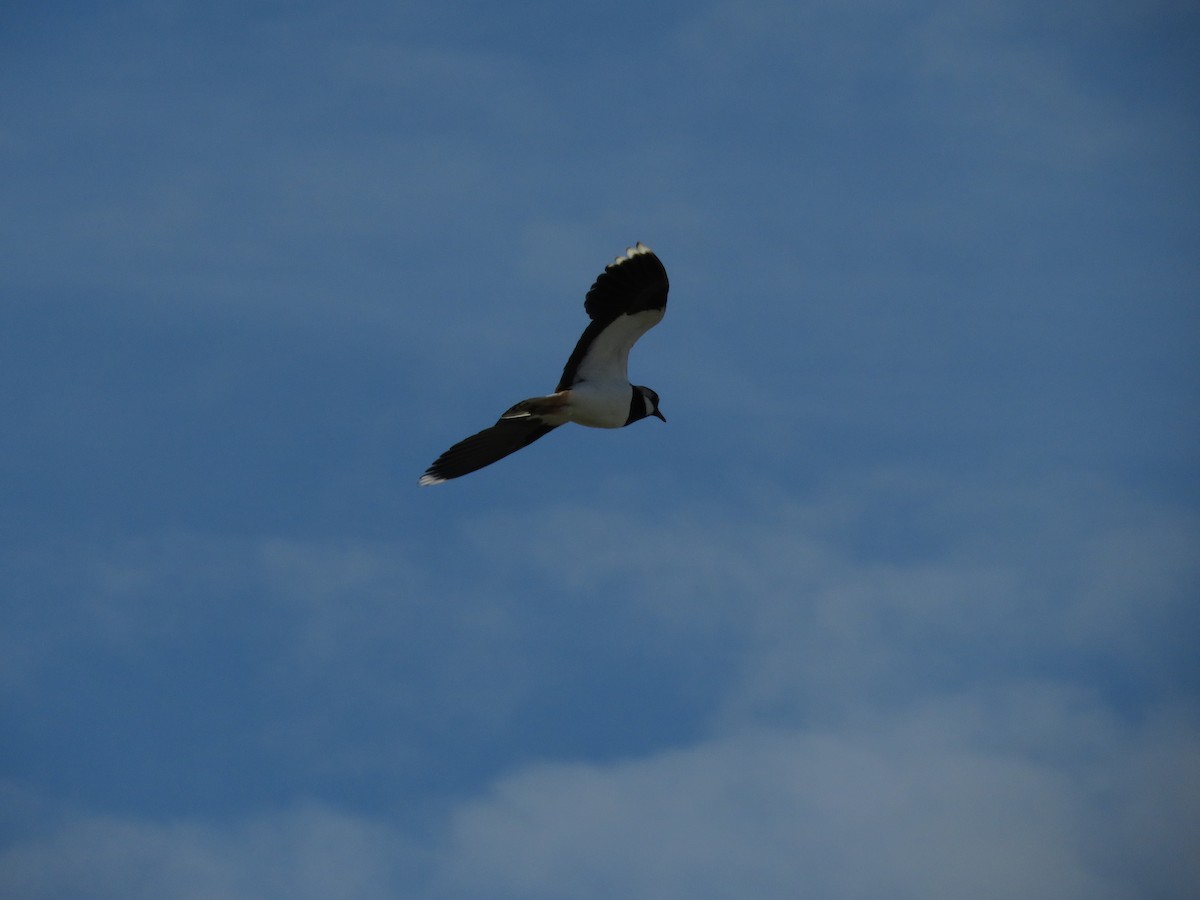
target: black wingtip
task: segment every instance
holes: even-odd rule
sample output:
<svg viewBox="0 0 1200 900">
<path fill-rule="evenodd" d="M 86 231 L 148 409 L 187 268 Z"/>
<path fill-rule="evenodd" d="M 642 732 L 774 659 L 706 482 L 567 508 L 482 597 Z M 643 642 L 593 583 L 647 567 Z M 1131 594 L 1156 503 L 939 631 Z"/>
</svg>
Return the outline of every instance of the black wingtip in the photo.
<svg viewBox="0 0 1200 900">
<path fill-rule="evenodd" d="M 617 257 L 597 278 L 585 297 L 585 310 L 592 319 L 610 318 L 623 313 L 633 313 L 645 310 L 665 308 L 669 289 L 669 281 L 664 265 L 650 248 L 640 241 L 627 249 L 626 255 Z"/>
<path fill-rule="evenodd" d="M 479 470 L 529 445 L 558 426 L 544 424 L 539 419 L 505 419 L 501 418 L 496 424 L 457 443 L 439 456 L 418 481 L 419 486 L 432 486 Z"/>
</svg>

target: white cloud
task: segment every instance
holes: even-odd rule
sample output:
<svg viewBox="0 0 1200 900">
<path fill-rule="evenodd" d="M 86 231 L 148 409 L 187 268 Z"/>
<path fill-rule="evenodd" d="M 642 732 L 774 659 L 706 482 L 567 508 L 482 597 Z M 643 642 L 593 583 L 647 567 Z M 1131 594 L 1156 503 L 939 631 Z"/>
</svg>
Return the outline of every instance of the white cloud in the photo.
<svg viewBox="0 0 1200 900">
<path fill-rule="evenodd" d="M 159 822 L 103 816 L 79 816 L 42 836 L 17 842 L 0 854 L 0 887 L 7 896 L 29 898 L 123 897 L 131 900 L 239 898 L 381 898 L 401 896 L 419 858 L 408 843 L 388 826 L 320 807 L 304 807 L 288 812 L 223 823 L 189 821 Z"/>
<path fill-rule="evenodd" d="M 1150 895 L 1181 896 L 1195 870 L 1184 842 L 1200 836 L 1194 811 L 1179 801 L 1164 809 L 1151 839 L 1125 844 L 1131 818 L 1152 796 L 1195 774 L 1194 727 L 1161 744 L 1158 735 L 1144 734 L 1126 756 L 1126 746 L 1106 744 L 1112 725 L 1100 711 L 1096 727 L 1082 736 L 1073 730 L 1081 720 L 1068 709 L 1040 750 L 1083 739 L 1092 755 L 1056 761 L 988 748 L 975 727 L 985 720 L 969 696 L 960 704 L 934 704 L 879 727 L 842 731 L 748 732 L 611 766 L 549 765 L 530 768 L 500 781 L 491 793 L 458 812 L 442 875 L 447 895 L 510 897 L 857 897 L 1131 898 Z"/>
<path fill-rule="evenodd" d="M 691 509 L 664 516 L 573 508 L 542 510 L 519 522 L 509 516 L 475 523 L 472 534 L 489 564 L 507 584 L 534 580 L 581 603 L 605 603 L 616 620 L 634 619 L 648 644 L 668 646 L 719 637 L 723 648 L 736 647 L 737 663 L 721 699 L 722 715 L 807 717 L 865 703 L 883 703 L 971 680 L 1020 679 L 1052 670 L 1066 681 L 1093 679 L 1097 663 L 1139 668 L 1163 690 L 1178 676 L 1179 656 L 1159 660 L 1161 648 L 1189 618 L 1189 602 L 1200 575 L 1189 549 L 1200 539 L 1200 524 L 1192 515 L 1152 504 L 1092 480 L 1063 475 L 1020 484 L 946 482 L 932 474 L 894 472 L 836 485 L 827 494 L 799 501 L 778 498 L 740 509 Z"/>
<path fill-rule="evenodd" d="M 418 779 L 434 745 L 421 744 L 429 721 L 465 716 L 464 740 L 507 740 L 500 776 L 480 795 L 477 771 L 421 800 L 432 811 L 398 826 L 390 815 L 316 809 L 170 822 L 90 813 L 26 827 L 0 860 L 0 879 L 23 896 L 84 896 L 97 883 L 125 896 L 187 896 L 186 883 L 200 896 L 396 896 L 467 897 L 643 896 L 1056 897 L 1180 896 L 1196 872 L 1186 849 L 1199 838 L 1196 760 L 1200 734 L 1178 683 L 1183 657 L 1163 656 L 1164 638 L 1185 619 L 1197 572 L 1188 549 L 1200 530 L 1191 517 L 1084 479 L 987 487 L 894 471 L 835 486 L 826 495 L 666 514 L 558 507 L 475 520 L 450 602 L 439 559 L 424 559 L 418 543 L 262 539 L 121 544 L 87 554 L 82 620 L 58 638 L 75 646 L 89 639 L 120 655 L 224 631 L 236 606 L 239 635 L 259 634 L 248 689 L 270 699 L 250 741 L 266 741 L 293 770 L 363 780 Z M 540 744 L 505 732 L 524 702 L 572 688 L 560 655 L 538 647 L 531 634 L 586 645 L 598 665 L 614 664 L 598 647 L 626 647 L 673 673 L 693 665 L 710 692 L 675 747 L 628 739 L 625 758 L 579 752 L 563 763 L 538 763 Z M 672 693 L 648 682 L 638 702 L 671 716 Z M 393 722 L 386 729 L 343 734 L 379 716 Z M 559 634 L 587 619 L 586 636 Z"/>
<path fill-rule="evenodd" d="M 1136 725 L 1120 719 L 1093 696 L 1030 682 L 1001 696 L 982 691 L 938 698 L 843 728 L 743 729 L 611 764 L 528 763 L 505 775 L 483 794 L 446 802 L 445 815 L 428 821 L 420 839 L 391 823 L 391 817 L 312 806 L 226 819 L 161 820 L 60 814 L 55 822 L 39 822 L 0 854 L 0 890 L 21 898 L 170 897 L 522 898 L 638 896 L 660 900 L 754 895 L 763 898 L 1027 898 L 1106 900 L 1186 896 L 1200 873 L 1193 849 L 1200 836 L 1200 727 L 1185 715 L 1155 715 Z"/>
</svg>

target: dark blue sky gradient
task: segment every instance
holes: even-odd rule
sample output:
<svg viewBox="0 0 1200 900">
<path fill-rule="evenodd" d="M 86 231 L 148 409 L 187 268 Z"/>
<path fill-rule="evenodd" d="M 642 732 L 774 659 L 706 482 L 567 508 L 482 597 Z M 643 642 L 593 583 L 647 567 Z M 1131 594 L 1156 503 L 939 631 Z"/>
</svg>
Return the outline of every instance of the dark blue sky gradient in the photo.
<svg viewBox="0 0 1200 900">
<path fill-rule="evenodd" d="M 697 898 L 1186 897 L 1200 878 L 1200 686 L 1195 658 L 1199 557 L 1200 117 L 1200 21 L 1189 3 L 740 2 L 692 4 L 424 3 L 17 4 L 0 15 L 0 613 L 0 894 L 25 897 Z M 659 253 L 672 279 L 669 315 L 634 350 L 630 377 L 659 391 L 667 418 L 611 433 L 569 427 L 491 468 L 434 489 L 415 485 L 430 460 L 518 400 L 550 389 L 585 323 L 582 296 L 604 264 L 639 239 Z"/>
</svg>

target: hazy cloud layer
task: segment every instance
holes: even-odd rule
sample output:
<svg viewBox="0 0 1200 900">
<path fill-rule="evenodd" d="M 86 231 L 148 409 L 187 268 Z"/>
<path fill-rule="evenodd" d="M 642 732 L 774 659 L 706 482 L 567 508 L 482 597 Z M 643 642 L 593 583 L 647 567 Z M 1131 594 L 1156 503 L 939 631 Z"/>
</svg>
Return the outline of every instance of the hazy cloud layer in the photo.
<svg viewBox="0 0 1200 900">
<path fill-rule="evenodd" d="M 922 551 L 889 560 L 887 542 L 851 546 L 877 504 L 899 510 L 916 480 L 890 477 L 870 490 L 837 490 L 824 502 L 763 505 L 731 517 L 701 510 L 669 521 L 599 511 L 542 509 L 522 521 L 491 517 L 471 526 L 473 571 L 446 605 L 428 603 L 430 573 L 417 546 L 331 546 L 274 539 L 249 547 L 180 540 L 164 546 L 111 548 L 87 569 L 86 605 L 70 608 L 49 670 L 22 671 L 16 685 L 87 677 L 71 669 L 90 654 L 134 661 L 152 647 L 214 642 L 203 664 L 233 667 L 240 677 L 225 685 L 173 675 L 172 698 L 226 729 L 225 704 L 252 710 L 225 762 L 212 735 L 196 755 L 144 761 L 127 779 L 188 780 L 194 765 L 277 769 L 256 791 L 286 780 L 321 798 L 386 781 L 392 799 L 368 814 L 317 808 L 254 814 L 254 791 L 223 815 L 145 820 L 62 811 L 25 820 L 46 836 L 10 845 L 0 872 L 32 897 L 79 893 L 98 869 L 119 890 L 173 893 L 182 880 L 233 896 L 308 891 L 336 882 L 345 896 L 385 896 L 404 884 L 418 896 L 724 896 L 741 889 L 780 898 L 806 889 L 824 896 L 1113 896 L 1182 892 L 1195 874 L 1187 848 L 1200 833 L 1195 791 L 1200 733 L 1190 701 L 1194 672 L 1184 635 L 1193 627 L 1195 522 L 1090 491 L 1030 492 L 996 516 L 997 498 L 959 491 L 926 495 L 928 521 L 945 524 Z M 429 802 L 430 751 L 451 756 L 469 794 L 429 822 L 403 808 Z M 227 591 L 256 584 L 255 621 L 220 605 Z M 566 763 L 542 762 L 549 718 L 557 718 Z M 84 861 L 45 883 L 35 875 L 49 857 Z M 1145 554 L 1165 534 L 1178 543 L 1178 554 Z M 676 710 L 646 729 L 637 708 Z M 175 787 L 175 802 L 195 809 L 200 798 Z M 463 739 L 494 743 L 481 753 L 459 747 Z"/>
</svg>

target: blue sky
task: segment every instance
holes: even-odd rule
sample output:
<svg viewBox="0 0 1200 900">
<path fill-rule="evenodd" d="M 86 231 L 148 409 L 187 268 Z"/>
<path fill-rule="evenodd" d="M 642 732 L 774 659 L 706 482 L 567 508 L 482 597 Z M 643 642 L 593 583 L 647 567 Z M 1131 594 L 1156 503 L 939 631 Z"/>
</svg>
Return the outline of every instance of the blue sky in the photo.
<svg viewBox="0 0 1200 900">
<path fill-rule="evenodd" d="M 1200 363 L 1199 14 L 1184 2 L 951 2 L 437 3 L 9 3 L 0 17 L 0 370 L 3 564 L 0 568 L 0 894 L 25 897 L 226 898 L 1175 898 L 1200 883 L 1200 606 Z M 656 249 L 672 278 L 670 313 L 635 349 L 631 376 L 659 391 L 666 418 L 610 433 L 572 427 L 461 481 L 419 490 L 415 480 L 441 451 L 521 399 L 551 389 L 585 321 L 582 296 L 603 265 L 637 239 Z"/>
</svg>

